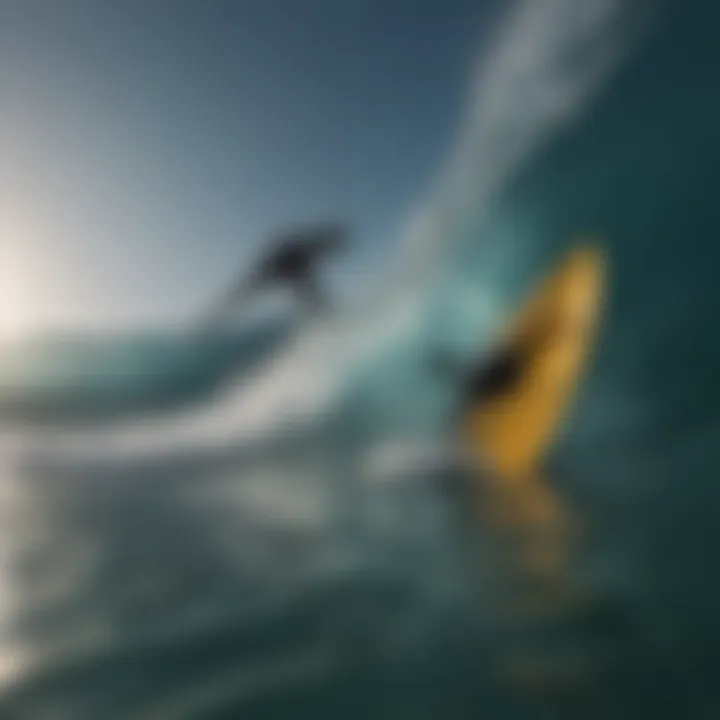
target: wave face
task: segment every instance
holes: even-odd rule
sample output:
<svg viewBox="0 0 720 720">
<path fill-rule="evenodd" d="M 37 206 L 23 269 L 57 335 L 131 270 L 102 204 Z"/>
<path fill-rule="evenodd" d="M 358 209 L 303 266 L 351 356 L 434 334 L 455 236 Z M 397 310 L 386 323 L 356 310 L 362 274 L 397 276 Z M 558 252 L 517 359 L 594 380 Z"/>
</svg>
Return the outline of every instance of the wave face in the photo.
<svg viewBox="0 0 720 720">
<path fill-rule="evenodd" d="M 720 465 L 720 330 L 716 281 L 720 205 L 713 196 L 720 162 L 717 7 L 698 0 L 665 4 L 614 0 L 527 0 L 508 11 L 478 67 L 457 148 L 408 230 L 406 253 L 381 306 L 312 327 L 240 386 L 176 417 L 115 428 L 3 437 L 0 609 L 0 715 L 39 718 L 389 717 L 555 717 L 563 709 L 575 717 L 710 717 L 720 704 L 715 681 L 720 662 L 719 585 L 712 570 L 719 539 L 717 470 Z M 596 534 L 581 567 L 591 584 L 613 599 L 612 611 L 573 630 L 575 666 L 590 662 L 589 671 L 549 698 L 529 691 L 541 672 L 508 686 L 494 671 L 514 641 L 493 616 L 493 584 L 472 579 L 445 496 L 450 471 L 441 454 L 457 395 L 451 379 L 433 374 L 431 358 L 439 347 L 465 357 L 484 348 L 532 282 L 578 237 L 601 237 L 611 260 L 612 288 L 598 353 L 573 416 L 550 464 L 559 486 L 586 508 Z"/>
</svg>

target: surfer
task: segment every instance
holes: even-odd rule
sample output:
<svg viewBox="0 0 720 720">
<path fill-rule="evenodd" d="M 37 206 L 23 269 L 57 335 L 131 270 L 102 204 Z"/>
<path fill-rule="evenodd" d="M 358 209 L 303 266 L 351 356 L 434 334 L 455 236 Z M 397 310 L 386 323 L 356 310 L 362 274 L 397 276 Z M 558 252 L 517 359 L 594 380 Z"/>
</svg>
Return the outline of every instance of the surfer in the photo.
<svg viewBox="0 0 720 720">
<path fill-rule="evenodd" d="M 317 274 L 317 266 L 330 255 L 343 248 L 347 241 L 347 231 L 338 223 L 302 227 L 281 233 L 272 240 L 271 246 L 249 272 L 241 277 L 213 306 L 206 319 L 213 325 L 220 321 L 242 301 L 266 289 L 277 287 L 289 287 L 299 300 L 314 312 L 326 311 L 330 304 L 320 286 Z"/>
</svg>

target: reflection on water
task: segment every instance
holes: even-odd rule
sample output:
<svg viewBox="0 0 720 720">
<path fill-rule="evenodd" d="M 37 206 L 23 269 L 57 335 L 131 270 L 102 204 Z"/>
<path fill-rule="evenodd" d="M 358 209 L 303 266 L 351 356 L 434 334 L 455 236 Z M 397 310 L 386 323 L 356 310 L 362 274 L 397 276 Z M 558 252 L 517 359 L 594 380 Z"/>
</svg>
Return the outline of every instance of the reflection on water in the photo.
<svg viewBox="0 0 720 720">
<path fill-rule="evenodd" d="M 3 585 L 10 598 L 3 615 L 7 656 L 23 659 L 16 676 L 7 680 L 5 696 L 7 710 L 24 717 L 56 712 L 82 717 L 184 717 L 205 707 L 222 708 L 225 703 L 260 707 L 286 703 L 298 692 L 318 693 L 342 677 L 380 647 L 387 654 L 420 619 L 407 572 L 397 572 L 375 558 L 364 572 L 357 562 L 338 558 L 330 521 L 331 481 L 298 452 L 277 456 L 257 473 L 250 464 L 220 462 L 200 480 L 192 470 L 185 475 L 176 465 L 170 473 L 153 462 L 129 475 L 122 465 L 106 471 L 25 472 L 3 507 L 13 520 L 5 526 L 12 560 L 4 565 Z"/>
</svg>

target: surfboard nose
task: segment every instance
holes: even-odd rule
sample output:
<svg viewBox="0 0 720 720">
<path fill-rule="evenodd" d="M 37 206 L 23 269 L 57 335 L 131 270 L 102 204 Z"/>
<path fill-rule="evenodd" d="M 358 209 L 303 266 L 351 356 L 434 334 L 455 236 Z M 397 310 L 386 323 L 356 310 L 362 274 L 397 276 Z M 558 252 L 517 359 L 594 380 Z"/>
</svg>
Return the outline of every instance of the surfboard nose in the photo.
<svg viewBox="0 0 720 720">
<path fill-rule="evenodd" d="M 558 285 L 565 297 L 560 301 L 568 315 L 574 315 L 579 322 L 591 322 L 600 295 L 604 277 L 606 273 L 606 259 L 599 246 L 595 244 L 589 243 L 573 251 L 567 259 L 561 270 Z"/>
</svg>

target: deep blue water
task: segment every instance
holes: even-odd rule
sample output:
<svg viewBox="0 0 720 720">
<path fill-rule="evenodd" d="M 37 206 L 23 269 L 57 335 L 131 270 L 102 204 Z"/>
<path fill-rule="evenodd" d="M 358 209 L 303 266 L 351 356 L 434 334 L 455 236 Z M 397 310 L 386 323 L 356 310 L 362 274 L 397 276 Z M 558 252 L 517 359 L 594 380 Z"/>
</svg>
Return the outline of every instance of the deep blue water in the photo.
<svg viewBox="0 0 720 720">
<path fill-rule="evenodd" d="M 479 108 L 500 108 L 470 115 L 450 180 L 432 196 L 426 242 L 410 250 L 413 261 L 432 249 L 421 281 L 399 282 L 383 299 L 383 313 L 354 314 L 310 330 L 249 389 L 240 388 L 172 421 L 53 437 L 47 433 L 7 437 L 1 489 L 2 576 L 0 586 L 2 718 L 379 718 L 716 717 L 720 704 L 716 680 L 720 662 L 720 586 L 713 568 L 720 543 L 719 505 L 720 297 L 716 289 L 720 204 L 715 200 L 720 162 L 720 13 L 710 2 L 645 4 L 611 4 L 581 31 L 579 16 L 567 9 L 593 3 L 539 3 L 532 29 L 567 27 L 558 56 L 528 56 L 525 90 L 515 102 L 499 102 L 496 87 L 518 81 L 491 52 L 480 64 L 496 73 L 475 91 Z M 607 611 L 551 629 L 554 638 L 568 632 L 586 671 L 562 693 L 542 698 L 499 679 L 495 669 L 517 640 L 537 631 L 533 626 L 507 631 L 493 612 L 493 588 L 476 583 L 444 495 L 441 468 L 401 455 L 410 442 L 426 448 L 448 436 L 457 387 L 430 372 L 428 359 L 439 346 L 462 354 L 482 349 L 530 282 L 578 238 L 588 233 L 601 239 L 611 260 L 611 287 L 598 352 L 548 472 L 590 517 L 594 534 L 577 567 L 606 602 Z M 391 445 L 407 462 L 392 482 L 382 482 L 381 450 Z M 520 34 L 517 23 L 503 46 L 545 47 Z M 631 12 L 632 33 L 612 24 L 612 8 Z M 604 72 L 593 71 L 616 40 L 622 50 Z M 319 411 L 296 399 L 300 397 L 322 397 Z"/>
</svg>

